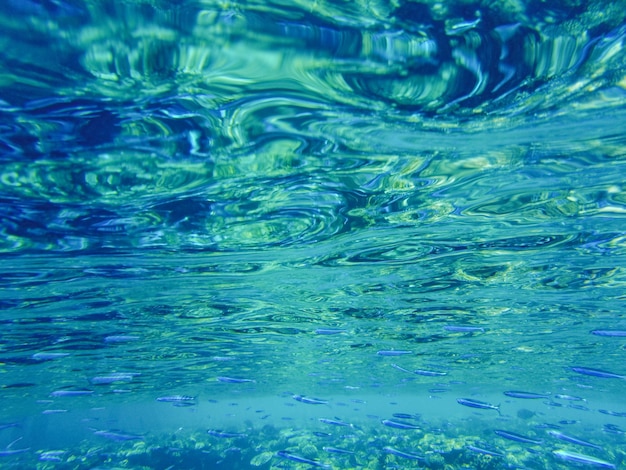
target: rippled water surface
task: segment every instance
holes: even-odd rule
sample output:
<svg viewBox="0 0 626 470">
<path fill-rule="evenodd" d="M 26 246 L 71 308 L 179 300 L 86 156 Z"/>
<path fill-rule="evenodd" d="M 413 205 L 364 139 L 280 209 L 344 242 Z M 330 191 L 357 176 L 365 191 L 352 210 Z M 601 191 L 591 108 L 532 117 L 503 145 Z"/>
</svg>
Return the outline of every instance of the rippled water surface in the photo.
<svg viewBox="0 0 626 470">
<path fill-rule="evenodd" d="M 0 467 L 52 469 L 364 468 L 375 469 L 625 468 L 626 460 L 626 2 L 578 1 L 317 1 L 4 0 L 0 12 Z"/>
</svg>

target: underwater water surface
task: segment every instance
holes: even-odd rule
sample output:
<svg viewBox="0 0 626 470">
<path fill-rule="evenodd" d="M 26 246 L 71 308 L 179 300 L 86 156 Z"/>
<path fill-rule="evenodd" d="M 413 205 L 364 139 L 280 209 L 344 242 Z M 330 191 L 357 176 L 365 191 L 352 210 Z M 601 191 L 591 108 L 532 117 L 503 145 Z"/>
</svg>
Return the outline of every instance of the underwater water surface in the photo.
<svg viewBox="0 0 626 470">
<path fill-rule="evenodd" d="M 385 469 L 626 468 L 626 2 L 581 1 L 279 0 L 264 1 L 178 0 L 4 0 L 0 12 L 0 468 L 14 469 Z"/>
</svg>

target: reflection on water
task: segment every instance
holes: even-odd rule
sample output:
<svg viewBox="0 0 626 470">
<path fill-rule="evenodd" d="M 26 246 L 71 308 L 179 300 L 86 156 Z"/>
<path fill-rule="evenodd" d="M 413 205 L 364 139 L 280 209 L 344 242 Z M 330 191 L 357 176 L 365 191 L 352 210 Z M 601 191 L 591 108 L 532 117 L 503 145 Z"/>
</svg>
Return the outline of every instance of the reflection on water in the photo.
<svg viewBox="0 0 626 470">
<path fill-rule="evenodd" d="M 0 5 L 0 208 L 0 324 L 0 466 L 10 468 L 531 468 L 620 468 L 625 462 L 626 321 L 623 310 L 626 258 L 624 169 L 626 118 L 625 2 L 501 2 L 277 2 L 10 0 Z"/>
</svg>

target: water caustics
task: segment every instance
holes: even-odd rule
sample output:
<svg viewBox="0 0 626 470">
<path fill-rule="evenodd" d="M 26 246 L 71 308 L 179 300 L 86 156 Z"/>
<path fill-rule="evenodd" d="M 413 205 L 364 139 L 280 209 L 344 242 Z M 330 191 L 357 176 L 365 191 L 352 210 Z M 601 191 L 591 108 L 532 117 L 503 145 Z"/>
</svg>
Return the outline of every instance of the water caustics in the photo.
<svg viewBox="0 0 626 470">
<path fill-rule="evenodd" d="M 234 1 L 202 0 L 105 2 L 84 0 L 6 1 L 0 5 L 0 372 L 0 467 L 17 468 L 208 468 L 569 468 L 570 464 L 607 469 L 624 467 L 625 387 L 626 186 L 626 2 L 532 1 Z"/>
</svg>

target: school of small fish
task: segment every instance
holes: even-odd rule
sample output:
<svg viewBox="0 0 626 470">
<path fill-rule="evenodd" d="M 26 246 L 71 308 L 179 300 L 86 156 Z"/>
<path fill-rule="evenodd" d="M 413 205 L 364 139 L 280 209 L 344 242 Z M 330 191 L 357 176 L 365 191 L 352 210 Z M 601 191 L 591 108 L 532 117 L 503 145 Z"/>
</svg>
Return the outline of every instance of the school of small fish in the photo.
<svg viewBox="0 0 626 470">
<path fill-rule="evenodd" d="M 584 412 L 591 412 L 586 397 L 549 391 L 501 390 L 504 403 L 494 403 L 472 396 L 459 396 L 455 398 L 456 403 L 486 417 L 491 416 L 502 422 L 502 427 L 492 427 L 492 434 L 463 446 L 466 452 L 505 462 L 512 450 L 507 442 L 526 448 L 529 453 L 538 454 L 547 449 L 545 456 L 560 464 L 612 469 L 618 469 L 618 463 L 612 462 L 602 446 L 564 427 L 579 424 L 578 420 L 563 419 L 557 422 L 550 422 L 548 414 L 545 424 L 526 428 L 510 416 L 518 403 L 525 401 L 542 402 L 548 409 L 563 407 Z M 293 401 L 308 409 L 320 409 L 317 422 L 329 431 L 313 431 L 313 435 L 321 439 L 335 439 L 333 431 L 343 429 L 361 433 L 365 425 L 361 422 L 353 422 L 331 414 L 335 400 L 331 398 L 321 398 L 303 393 L 287 393 Z M 289 448 L 275 451 L 273 456 L 284 461 L 320 468 L 334 468 L 331 456 L 357 458 L 357 449 L 350 449 L 347 442 L 333 441 L 331 445 L 321 447 L 330 458 L 326 461 L 300 454 L 297 449 Z M 378 420 L 379 425 L 404 437 L 428 433 L 430 424 L 423 419 L 417 407 L 409 412 L 395 412 L 388 416 L 366 415 Z M 399 461 L 427 462 L 429 452 L 406 445 L 399 445 L 390 440 L 387 444 L 370 450 L 391 456 Z M 415 368 L 396 362 L 388 364 L 399 377 L 416 377 L 426 381 L 446 380 L 455 372 L 438 368 Z M 115 429 L 90 428 L 94 436 L 118 443 L 150 440 L 149 433 L 137 434 Z M 625 380 L 626 375 L 585 365 L 566 366 L 565 371 L 589 377 L 593 380 Z M 205 434 L 212 439 L 231 442 L 242 441 L 253 436 L 254 430 L 248 426 L 244 429 L 208 429 Z M 94 386 L 114 386 L 119 383 L 130 383 L 142 374 L 132 372 L 115 372 L 92 377 L 88 382 Z M 202 403 L 202 396 L 173 393 L 156 396 L 155 401 L 181 407 L 196 407 Z M 51 403 L 55 400 L 71 401 L 94 396 L 98 390 L 82 388 L 68 387 L 50 392 Z M 256 378 L 234 375 L 218 375 L 214 381 L 229 387 L 247 387 L 251 391 L 260 383 Z M 455 334 L 473 335 L 486 333 L 486 327 L 449 325 L 443 331 Z M 375 352 L 381 361 L 416 356 L 413 351 L 388 349 Z M 0 451 L 0 457 L 14 457 L 32 452 L 30 447 L 16 448 L 17 438 Z M 63 450 L 48 450 L 39 452 L 39 461 L 62 462 L 69 451 Z M 603 433 L 624 436 L 626 432 L 616 423 L 604 423 Z M 626 336 L 623 331 L 595 330 L 590 334 L 610 338 L 620 338 Z M 595 411 L 612 418 L 626 418 L 626 411 L 600 408 Z M 435 400 L 450 391 L 445 382 L 437 382 L 438 387 L 429 389 Z M 37 353 L 32 358 L 41 361 L 61 359 L 67 355 L 59 353 Z M 345 330 L 318 328 L 314 334 L 328 335 L 343 334 Z M 0 431 L 20 428 L 20 423 L 0 423 Z M 67 408 L 47 408 L 42 414 L 68 413 Z M 116 337 L 108 342 L 135 341 L 126 337 Z M 271 458 L 266 451 L 257 461 L 264 461 Z M 367 404 L 364 400 L 353 399 L 355 406 Z M 352 391 L 358 391 L 360 387 L 345 387 Z M 261 419 L 267 419 L 271 414 L 264 414 Z M 451 379 L 450 383 L 463 384 Z"/>
</svg>

